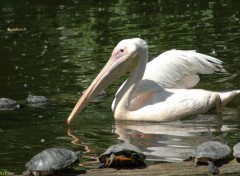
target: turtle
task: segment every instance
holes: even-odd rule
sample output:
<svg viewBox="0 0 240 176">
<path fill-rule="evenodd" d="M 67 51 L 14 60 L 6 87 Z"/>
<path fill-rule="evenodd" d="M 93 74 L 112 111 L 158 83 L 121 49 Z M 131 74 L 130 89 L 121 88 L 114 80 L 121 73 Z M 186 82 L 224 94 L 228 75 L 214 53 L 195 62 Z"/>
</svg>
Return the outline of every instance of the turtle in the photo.
<svg viewBox="0 0 240 176">
<path fill-rule="evenodd" d="M 142 151 L 140 149 L 133 145 L 128 143 L 121 143 L 119 144 L 113 145 L 108 148 L 104 153 L 99 156 L 99 162 L 102 163 L 99 167 L 99 168 L 112 167 L 131 166 L 145 166 L 145 165 L 144 161 L 146 157 Z"/>
<path fill-rule="evenodd" d="M 26 171 L 22 174 L 26 176 L 35 175 L 33 176 L 48 175 L 53 173 L 56 171 L 66 168 L 80 159 L 83 153 L 79 151 L 75 152 L 64 148 L 50 148 L 45 150 L 44 150 L 36 155 L 29 161 L 27 162 L 25 166 L 27 171 Z"/>
<path fill-rule="evenodd" d="M 14 100 L 7 98 L 0 98 L 0 110 L 12 110 L 16 108 L 20 108 L 20 105 Z"/>
<path fill-rule="evenodd" d="M 40 105 L 45 104 L 49 101 L 48 100 L 45 96 L 39 96 L 31 94 L 29 94 L 26 100 L 28 104 L 35 105 Z"/>
<path fill-rule="evenodd" d="M 214 161 L 226 158 L 231 155 L 231 150 L 229 146 L 220 142 L 216 141 L 207 141 L 197 146 L 192 157 L 194 158 L 194 162 L 195 168 L 198 164 L 199 163 L 208 163 L 208 171 L 212 174 L 216 174 L 219 172 L 218 168 L 214 165 Z"/>
<path fill-rule="evenodd" d="M 240 142 L 238 142 L 238 143 L 234 145 L 233 150 L 233 156 L 236 158 L 237 162 L 240 162 Z"/>
<path fill-rule="evenodd" d="M 99 102 L 105 97 L 107 96 L 107 92 L 104 90 L 102 90 L 98 95 L 97 97 L 90 101 L 94 103 Z M 82 96 L 87 90 L 86 88 L 82 93 Z"/>
</svg>

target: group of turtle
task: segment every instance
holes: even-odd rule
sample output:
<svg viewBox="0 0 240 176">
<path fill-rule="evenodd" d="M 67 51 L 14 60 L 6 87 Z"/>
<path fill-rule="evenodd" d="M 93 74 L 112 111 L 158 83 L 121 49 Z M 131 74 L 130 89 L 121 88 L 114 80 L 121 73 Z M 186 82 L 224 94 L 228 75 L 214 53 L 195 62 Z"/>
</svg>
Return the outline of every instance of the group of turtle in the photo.
<svg viewBox="0 0 240 176">
<path fill-rule="evenodd" d="M 79 162 L 82 156 L 82 152 L 78 151 L 76 152 L 63 148 L 50 148 L 41 152 L 34 156 L 31 160 L 27 162 L 25 166 L 27 170 L 23 174 L 26 176 L 35 175 L 33 176 L 46 175 L 51 174 L 57 171 L 62 170 L 70 166 L 76 162 Z M 133 145 L 126 143 L 121 144 L 113 145 L 108 148 L 104 153 L 100 155 L 98 159 L 100 163 L 99 168 L 111 167 L 132 166 L 145 166 L 144 161 L 146 157 L 140 149 Z"/>
<path fill-rule="evenodd" d="M 34 175 L 34 176 L 51 174 L 56 171 L 61 170 L 68 167 L 74 163 L 79 161 L 82 156 L 82 152 L 74 152 L 70 150 L 62 148 L 51 148 L 43 151 L 34 156 L 30 161 L 25 164 L 27 171 L 23 172 L 25 176 Z M 145 166 L 144 161 L 146 157 L 144 153 L 140 149 L 135 146 L 131 144 L 125 143 L 120 144 L 112 145 L 102 154 L 98 157 L 100 164 L 99 168 L 112 167 L 124 167 L 128 166 L 133 167 Z M 232 151 L 231 148 L 227 145 L 217 141 L 209 141 L 201 144 L 197 146 L 194 152 L 190 158 L 193 159 L 195 167 L 202 163 L 208 163 L 208 169 L 211 174 L 217 174 L 219 171 L 214 163 L 219 160 L 229 159 L 233 157 L 231 155 Z M 240 155 L 240 142 L 233 147 L 233 155 L 239 163 Z"/>
<path fill-rule="evenodd" d="M 20 104 L 16 102 L 16 101 L 9 98 L 0 98 L 0 110 L 4 110 L 3 111 L 7 110 L 11 110 L 20 108 Z M 45 104 L 49 101 L 48 100 L 45 96 L 39 96 L 31 94 L 30 93 L 26 99 L 26 103 L 29 105 L 35 106 L 36 104 L 36 106 Z"/>
<path fill-rule="evenodd" d="M 37 106 L 46 105 L 44 104 L 48 103 L 48 99 L 45 96 L 29 94 L 25 101 L 27 105 L 33 106 Z M 19 109 L 21 107 L 19 103 L 16 101 L 12 99 L 8 98 L 0 98 L 0 111 L 10 110 Z M 93 100 L 91 101 L 93 102 L 95 102 L 102 101 L 100 100 L 108 94 L 104 91 L 101 91 L 97 97 Z M 81 93 L 83 93 L 87 90 L 85 90 Z"/>
</svg>

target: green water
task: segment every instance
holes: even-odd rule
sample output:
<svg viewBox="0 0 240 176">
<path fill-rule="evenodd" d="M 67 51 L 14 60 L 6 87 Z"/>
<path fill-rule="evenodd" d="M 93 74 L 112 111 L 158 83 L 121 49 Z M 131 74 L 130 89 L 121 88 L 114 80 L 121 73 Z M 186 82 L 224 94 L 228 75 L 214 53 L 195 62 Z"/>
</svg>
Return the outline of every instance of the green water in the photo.
<svg viewBox="0 0 240 176">
<path fill-rule="evenodd" d="M 90 156 L 96 157 L 100 154 L 110 145 L 123 141 L 128 141 L 142 149 L 147 155 L 147 162 L 152 163 L 163 161 L 170 161 L 174 162 L 180 160 L 199 143 L 211 139 L 223 141 L 231 145 L 240 140 L 240 109 L 240 98 L 236 99 L 228 108 L 224 108 L 222 114 L 218 115 L 214 112 L 187 118 L 177 122 L 165 123 L 158 123 L 118 122 L 114 121 L 110 106 L 117 89 L 126 78 L 126 76 L 117 81 L 106 90 L 108 94 L 102 101 L 89 105 L 79 117 L 73 120 L 70 129 L 66 129 L 65 121 L 81 94 L 88 86 L 109 58 L 113 48 L 122 38 L 141 37 L 149 43 L 149 59 L 153 58 L 162 52 L 173 48 L 180 49 L 194 49 L 200 52 L 214 56 L 224 61 L 224 66 L 230 73 L 203 76 L 197 87 L 212 90 L 225 90 L 240 89 L 240 50 L 239 46 L 240 36 L 240 2 L 224 0 L 218 1 L 203 1 L 199 0 L 189 1 L 162 1 L 158 0 L 132 1 L 121 0 L 109 1 L 98 0 L 80 1 L 75 0 L 59 1 L 1 0 L 0 6 L 0 97 L 12 98 L 23 105 L 21 109 L 0 112 L 0 169 L 5 169 L 12 172 L 21 173 L 24 169 L 25 163 L 34 155 L 44 149 L 51 147 L 64 147 L 74 150 L 83 150 Z M 46 96 L 49 100 L 49 104 L 41 107 L 30 107 L 24 104 L 29 93 Z M 15 27 L 19 31 L 14 31 Z"/>
</svg>

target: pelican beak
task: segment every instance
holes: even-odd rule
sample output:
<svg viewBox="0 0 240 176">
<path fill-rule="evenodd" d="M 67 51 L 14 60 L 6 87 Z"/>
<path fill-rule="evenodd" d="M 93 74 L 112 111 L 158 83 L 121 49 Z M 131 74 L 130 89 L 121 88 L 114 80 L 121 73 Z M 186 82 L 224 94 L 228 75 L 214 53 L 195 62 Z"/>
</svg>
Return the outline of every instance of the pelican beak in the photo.
<svg viewBox="0 0 240 176">
<path fill-rule="evenodd" d="M 75 117 L 78 113 L 82 111 L 87 104 L 95 98 L 96 98 L 101 91 L 107 87 L 115 80 L 120 76 L 127 72 L 131 62 L 127 61 L 130 56 L 126 54 L 121 57 L 116 57 L 113 53 L 111 57 L 109 60 L 102 70 L 101 71 L 88 88 L 79 100 L 72 111 L 66 122 L 67 125 L 69 125 L 73 117 Z"/>
</svg>

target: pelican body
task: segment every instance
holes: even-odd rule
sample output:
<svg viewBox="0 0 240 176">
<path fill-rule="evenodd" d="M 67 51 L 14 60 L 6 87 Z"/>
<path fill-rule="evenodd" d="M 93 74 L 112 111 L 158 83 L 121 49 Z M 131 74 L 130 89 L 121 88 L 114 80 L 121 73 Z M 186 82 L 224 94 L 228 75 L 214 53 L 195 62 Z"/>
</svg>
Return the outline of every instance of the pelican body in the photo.
<svg viewBox="0 0 240 176">
<path fill-rule="evenodd" d="M 188 116 L 206 112 L 210 109 L 215 107 L 218 109 L 232 100 L 236 95 L 240 94 L 240 90 L 224 92 L 215 92 L 193 88 L 200 80 L 198 74 L 211 74 L 215 72 L 225 72 L 221 61 L 213 57 L 190 50 L 186 51 L 180 50 L 170 50 L 163 53 L 148 63 L 148 46 L 146 42 L 139 38 L 121 40 L 114 49 L 110 58 L 102 70 L 95 79 L 79 100 L 65 123 L 70 124 L 71 119 L 78 113 L 103 90 L 108 87 L 111 83 L 122 75 L 129 73 L 129 78 L 123 84 L 116 93 L 115 98 L 112 104 L 112 109 L 114 114 L 114 118 L 120 120 L 147 121 L 167 121 L 176 120 Z"/>
</svg>

